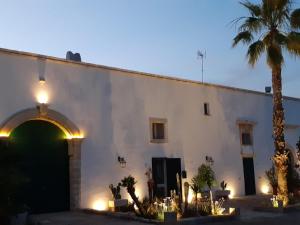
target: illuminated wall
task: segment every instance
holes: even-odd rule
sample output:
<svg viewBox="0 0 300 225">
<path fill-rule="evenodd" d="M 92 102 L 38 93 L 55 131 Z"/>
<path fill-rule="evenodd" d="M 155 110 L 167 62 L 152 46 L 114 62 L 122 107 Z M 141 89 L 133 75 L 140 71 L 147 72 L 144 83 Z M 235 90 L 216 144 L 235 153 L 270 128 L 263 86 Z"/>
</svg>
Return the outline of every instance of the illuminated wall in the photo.
<svg viewBox="0 0 300 225">
<path fill-rule="evenodd" d="M 1 70 L 0 95 L 1 108 L 0 113 L 0 121 L 4 121 L 13 114 L 23 109 L 35 107 L 37 99 L 42 102 L 47 102 L 51 108 L 63 114 L 75 123 L 84 134 L 85 138 L 82 145 L 81 178 L 81 206 L 85 208 L 106 209 L 110 194 L 108 187 L 110 183 L 116 184 L 125 176 L 131 174 L 138 180 L 137 186 L 138 194 L 141 198 L 147 193 L 145 172 L 151 165 L 151 157 L 180 157 L 182 161 L 182 169 L 186 169 L 188 177 L 187 182 L 191 179 L 200 164 L 204 162 L 207 155 L 214 158 L 214 167 L 219 182 L 225 180 L 235 196 L 244 195 L 244 181 L 239 132 L 236 120 L 245 119 L 257 122 L 254 128 L 254 163 L 256 179 L 256 189 L 258 193 L 266 190 L 264 172 L 271 164 L 270 158 L 273 153 L 272 134 L 272 101 L 271 96 L 259 93 L 249 92 L 215 86 L 197 84 L 153 77 L 101 67 L 97 67 L 86 64 L 78 64 L 51 59 L 39 59 L 33 55 L 13 54 L 0 50 L 0 66 Z M 149 117 L 168 119 L 168 142 L 162 144 L 150 143 L 149 124 Z M 300 125 L 300 100 L 285 100 L 286 118 L 287 123 L 291 125 Z M 300 134 L 298 126 L 289 126 L 287 133 L 287 140 L 289 144 L 294 146 Z M 203 102 L 209 102 L 211 115 L 206 117 L 203 113 Z M 124 157 L 127 163 L 125 168 L 121 168 L 117 160 L 118 155 Z M 39 83 L 39 76 L 44 76 L 46 81 L 43 85 Z M 122 196 L 127 197 L 124 191 Z"/>
</svg>

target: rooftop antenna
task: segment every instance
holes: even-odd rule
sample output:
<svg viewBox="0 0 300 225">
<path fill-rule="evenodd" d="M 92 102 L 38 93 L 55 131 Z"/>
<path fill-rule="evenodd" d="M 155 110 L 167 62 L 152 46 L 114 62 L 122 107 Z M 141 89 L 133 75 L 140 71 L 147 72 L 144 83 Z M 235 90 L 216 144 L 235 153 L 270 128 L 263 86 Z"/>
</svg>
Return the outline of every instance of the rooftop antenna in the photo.
<svg viewBox="0 0 300 225">
<path fill-rule="evenodd" d="M 197 59 L 201 58 L 201 65 L 202 79 L 202 84 L 203 82 L 203 74 L 204 76 L 203 62 L 204 60 L 202 59 L 206 58 L 206 51 L 203 52 L 203 51 L 198 50 L 197 53 Z"/>
</svg>

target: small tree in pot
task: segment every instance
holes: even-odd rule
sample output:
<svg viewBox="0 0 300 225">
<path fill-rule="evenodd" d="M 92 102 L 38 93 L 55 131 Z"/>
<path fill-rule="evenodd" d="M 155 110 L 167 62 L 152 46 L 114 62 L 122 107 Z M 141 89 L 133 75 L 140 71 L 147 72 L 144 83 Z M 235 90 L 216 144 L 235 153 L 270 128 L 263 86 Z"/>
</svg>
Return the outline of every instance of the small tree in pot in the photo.
<svg viewBox="0 0 300 225">
<path fill-rule="evenodd" d="M 194 197 L 195 201 L 195 205 L 197 211 L 198 209 L 198 195 L 201 191 L 204 185 L 203 181 L 200 179 L 198 175 L 197 175 L 192 178 L 191 184 L 190 186 L 193 192 Z"/>
<path fill-rule="evenodd" d="M 109 201 L 109 209 L 113 211 L 127 210 L 128 202 L 128 200 L 126 199 L 121 199 L 121 195 L 120 193 L 121 187 L 121 183 L 117 183 L 119 184 L 115 186 L 112 184 L 110 184 L 109 187 L 111 191 L 113 199 L 112 201 Z"/>
<path fill-rule="evenodd" d="M 198 169 L 198 175 L 200 182 L 205 185 L 211 190 L 212 186 L 214 185 L 216 181 L 215 178 L 215 174 L 211 166 L 204 164 L 202 164 Z"/>
<path fill-rule="evenodd" d="M 114 201 L 115 200 L 121 199 L 120 189 L 121 187 L 121 183 L 118 183 L 118 184 L 115 188 L 113 184 L 110 184 L 109 187 L 111 191 Z"/>
<path fill-rule="evenodd" d="M 223 180 L 220 184 L 221 190 L 216 190 L 215 193 L 215 197 L 218 199 L 222 198 L 227 199 L 228 199 L 230 194 L 230 190 L 226 190 L 227 186 L 227 183 Z"/>
</svg>

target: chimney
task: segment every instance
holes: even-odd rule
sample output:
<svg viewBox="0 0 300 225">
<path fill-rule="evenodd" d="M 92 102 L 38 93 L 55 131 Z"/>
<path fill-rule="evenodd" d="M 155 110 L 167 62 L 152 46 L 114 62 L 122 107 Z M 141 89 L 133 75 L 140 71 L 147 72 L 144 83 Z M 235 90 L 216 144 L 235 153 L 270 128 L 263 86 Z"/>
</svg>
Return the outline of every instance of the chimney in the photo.
<svg viewBox="0 0 300 225">
<path fill-rule="evenodd" d="M 270 86 L 266 86 L 265 89 L 265 93 L 271 93 L 271 87 Z"/>
<path fill-rule="evenodd" d="M 72 53 L 72 51 L 68 51 L 66 54 L 66 59 L 72 61 L 81 62 L 81 57 L 79 53 Z"/>
</svg>

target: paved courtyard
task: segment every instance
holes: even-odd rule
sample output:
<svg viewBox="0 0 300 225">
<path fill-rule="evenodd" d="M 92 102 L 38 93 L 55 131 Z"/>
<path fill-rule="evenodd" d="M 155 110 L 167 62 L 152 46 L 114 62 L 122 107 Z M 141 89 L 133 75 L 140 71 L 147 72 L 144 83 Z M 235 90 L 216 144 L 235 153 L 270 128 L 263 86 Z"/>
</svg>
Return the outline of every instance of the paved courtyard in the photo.
<svg viewBox="0 0 300 225">
<path fill-rule="evenodd" d="M 300 212 L 287 213 L 283 214 L 276 213 L 256 212 L 252 210 L 254 206 L 259 206 L 264 204 L 270 200 L 270 196 L 262 195 L 256 195 L 258 196 L 253 196 L 237 198 L 230 200 L 226 203 L 227 207 L 236 207 L 240 208 L 241 214 L 239 219 L 234 221 L 230 221 L 214 223 L 209 223 L 215 225 L 278 225 L 300 225 Z M 55 213 L 36 215 L 32 216 L 33 225 L 125 225 L 129 224 L 134 225 L 145 225 L 148 223 L 144 223 L 130 220 L 114 218 L 108 216 L 92 214 L 79 211 L 73 212 L 65 212 Z"/>
<path fill-rule="evenodd" d="M 107 216 L 99 215 L 89 214 L 82 212 L 62 212 L 60 213 L 45 214 L 39 215 L 35 215 L 33 219 L 34 219 L 36 225 L 128 225 L 145 225 L 147 224 L 135 221 L 113 218 Z M 284 225 L 300 225 L 300 212 L 294 213 L 283 214 L 265 213 L 255 212 L 250 211 L 246 212 L 242 212 L 239 220 L 233 221 L 228 221 L 220 223 L 209 223 L 216 225 L 240 225 L 244 224 L 249 225 Z"/>
<path fill-rule="evenodd" d="M 32 223 L 33 221 L 32 225 L 125 225 L 129 224 L 134 225 L 140 225 L 144 223 L 142 223 L 137 222 L 128 220 L 120 219 L 113 218 L 105 216 L 92 214 L 88 214 L 83 212 L 60 212 L 58 213 L 51 213 L 47 214 L 35 215 L 31 217 Z"/>
</svg>

